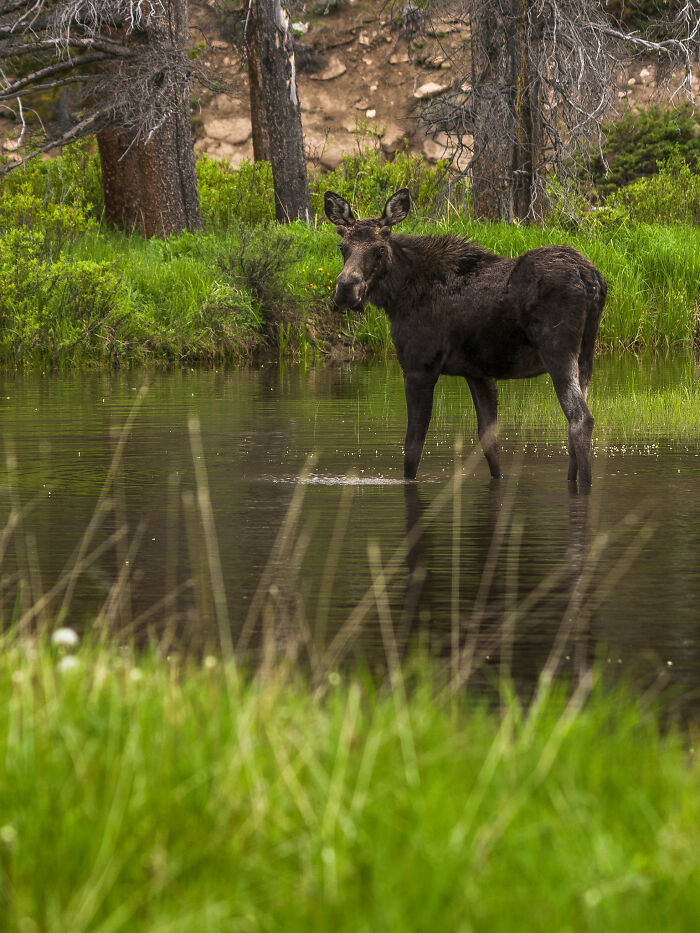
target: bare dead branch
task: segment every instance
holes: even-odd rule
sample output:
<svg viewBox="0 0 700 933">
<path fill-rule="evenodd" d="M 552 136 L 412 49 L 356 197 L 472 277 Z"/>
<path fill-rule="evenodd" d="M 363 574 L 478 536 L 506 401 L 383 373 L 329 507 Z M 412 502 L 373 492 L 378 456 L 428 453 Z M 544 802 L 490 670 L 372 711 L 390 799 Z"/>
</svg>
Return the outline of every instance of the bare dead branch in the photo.
<svg viewBox="0 0 700 933">
<path fill-rule="evenodd" d="M 104 120 L 103 126 L 107 125 L 108 110 L 101 110 L 93 113 L 88 117 L 57 138 L 50 140 L 34 149 L 19 161 L 0 167 L 0 176 L 1 176 L 25 164 L 42 153 L 54 148 L 59 147 L 96 132 L 100 129 L 100 121 Z"/>
<path fill-rule="evenodd" d="M 108 56 L 103 52 L 98 52 L 75 57 L 44 68 L 30 74 L 16 82 L 4 88 L 3 94 L 6 98 L 15 96 L 16 92 L 30 85 L 34 82 L 54 74 L 70 71 L 82 65 L 105 60 Z"/>
<path fill-rule="evenodd" d="M 63 54 L 62 45 L 54 39 L 44 39 L 44 40 L 29 42 L 6 46 L 2 51 L 3 57 L 8 58 L 19 56 L 27 56 L 49 51 L 54 51 L 58 54 Z M 133 54 L 131 50 L 107 37 L 96 38 L 92 37 L 83 38 L 74 36 L 71 41 L 71 47 L 76 48 L 98 49 L 109 54 L 122 57 L 128 57 Z"/>
<path fill-rule="evenodd" d="M 62 145 L 106 123 L 126 130 L 134 143 L 147 141 L 173 114 L 188 106 L 191 81 L 210 87 L 220 85 L 200 62 L 189 58 L 183 32 L 172 31 L 172 4 L 154 0 L 0 0 L 0 103 L 16 101 L 14 112 L 35 95 L 70 87 L 70 113 L 74 114 L 74 127 L 57 126 L 48 118 L 45 139 L 34 142 L 37 152 Z M 30 126 L 23 138 L 29 144 Z"/>
<path fill-rule="evenodd" d="M 63 87 L 74 84 L 90 82 L 93 78 L 89 75 L 79 75 L 75 76 L 67 76 L 53 82 L 31 86 L 23 90 L 7 95 L 3 92 L 0 92 L 0 101 L 9 100 L 16 98 L 21 98 L 39 92 Z"/>
</svg>

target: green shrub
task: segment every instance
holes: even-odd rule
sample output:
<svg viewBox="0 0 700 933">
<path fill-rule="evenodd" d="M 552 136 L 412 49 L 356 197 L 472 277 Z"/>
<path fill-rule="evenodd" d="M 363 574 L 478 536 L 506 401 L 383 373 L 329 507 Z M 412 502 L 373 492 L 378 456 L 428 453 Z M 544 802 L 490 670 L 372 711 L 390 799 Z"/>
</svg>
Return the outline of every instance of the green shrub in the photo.
<svg viewBox="0 0 700 933">
<path fill-rule="evenodd" d="M 0 236 L 0 354 L 4 359 L 29 360 L 36 354 L 48 354 L 53 358 L 79 345 L 86 350 L 95 349 L 104 326 L 113 331 L 122 324 L 130 310 L 125 292 L 110 263 L 68 259 L 62 254 L 55 260 L 46 257 L 42 236 L 38 231 L 18 227 Z"/>
<path fill-rule="evenodd" d="M 586 223 L 591 218 L 591 203 L 582 191 L 580 180 L 570 175 L 559 178 L 553 174 L 546 179 L 546 201 L 545 212 L 547 225 L 564 229 L 577 229 Z"/>
<path fill-rule="evenodd" d="M 256 312 L 258 326 L 262 324 L 266 336 L 276 339 L 278 327 L 294 327 L 299 317 L 299 293 L 294 291 L 292 269 L 301 257 L 301 249 L 285 228 L 280 226 L 260 227 L 248 227 L 238 226 L 232 233 L 237 242 L 234 248 L 218 255 L 216 264 L 226 279 L 250 296 Z"/>
<path fill-rule="evenodd" d="M 101 184 L 101 171 L 99 158 L 94 142 L 83 140 L 65 147 L 56 158 L 43 160 L 35 159 L 8 174 L 1 182 L 0 197 L 4 200 L 19 192 L 28 193 L 46 207 L 50 205 L 83 209 L 83 214 L 98 220 L 103 210 L 103 196 Z"/>
<path fill-rule="evenodd" d="M 642 178 L 612 193 L 607 201 L 608 210 L 631 221 L 653 224 L 677 225 L 681 224 L 700 225 L 700 157 L 695 158 L 694 168 L 677 150 L 664 163 L 660 163 L 656 175 Z"/>
<path fill-rule="evenodd" d="M 42 239 L 39 233 L 19 227 L 5 230 L 0 238 L 0 330 L 4 339 L 17 327 L 31 329 L 46 310 L 50 296 L 55 286 L 50 267 L 42 258 Z"/>
<path fill-rule="evenodd" d="M 113 331 L 124 323 L 130 310 L 127 294 L 110 261 L 82 260 L 69 253 L 76 242 L 98 229 L 96 211 L 101 194 L 97 155 L 87 143 L 69 147 L 57 159 L 31 162 L 7 176 L 0 191 L 0 352 L 4 359 L 29 360 L 37 354 L 55 358 L 65 351 L 77 347 L 93 352 L 104 336 L 104 328 Z"/>
<path fill-rule="evenodd" d="M 251 162 L 247 160 L 237 169 L 232 168 L 227 160 L 219 161 L 202 154 L 197 163 L 197 174 L 201 212 L 206 225 L 228 227 L 237 222 L 253 225 L 275 223 L 275 207 L 271 166 L 266 162 Z"/>
<path fill-rule="evenodd" d="M 468 186 L 462 181 L 450 185 L 446 162 L 432 167 L 420 156 L 416 156 L 407 151 L 398 153 L 391 162 L 377 149 L 369 146 L 354 154 L 346 154 L 338 168 L 333 171 L 313 173 L 309 180 L 312 209 L 318 218 L 324 218 L 323 194 L 329 187 L 348 199 L 359 217 L 381 213 L 388 196 L 399 188 L 408 186 L 416 211 L 425 214 L 447 213 L 449 203 L 463 205 L 468 201 Z M 198 160 L 197 169 L 201 211 L 207 225 L 226 228 L 240 223 L 250 225 L 273 224 L 275 220 L 275 205 L 271 166 L 266 162 L 254 163 L 247 161 L 234 170 L 226 160 L 218 161 L 204 155 Z"/>
<path fill-rule="evenodd" d="M 446 212 L 447 204 L 445 196 L 449 181 L 447 164 L 441 161 L 433 168 L 423 158 L 407 151 L 398 152 L 391 162 L 378 150 L 368 147 L 355 154 L 345 154 L 338 169 L 314 176 L 310 181 L 312 209 L 319 216 L 324 216 L 323 193 L 329 189 L 334 190 L 349 201 L 358 217 L 381 214 L 388 196 L 399 188 L 405 187 L 409 189 L 416 212 L 433 215 Z M 460 182 L 452 187 L 451 202 L 464 203 L 468 200 L 468 188 L 464 182 Z"/>
<path fill-rule="evenodd" d="M 595 188 L 600 195 L 606 196 L 619 187 L 627 185 L 639 178 L 655 174 L 659 163 L 665 162 L 677 151 L 685 160 L 693 164 L 700 155 L 700 121 L 689 103 L 675 109 L 665 109 L 654 105 L 636 116 L 629 112 L 619 120 L 606 125 L 603 152 L 609 166 L 608 174 L 599 155 L 590 162 L 590 171 Z"/>
<path fill-rule="evenodd" d="M 590 202 L 582 196 L 574 181 L 569 186 L 552 179 L 548 186 L 549 205 L 548 224 L 568 229 L 583 227 L 594 233 L 599 228 L 610 228 L 633 224 L 643 224 L 669 226 L 700 226 L 700 156 L 696 156 L 691 164 L 678 150 L 673 150 L 666 160 L 658 163 L 657 170 L 653 175 L 645 176 L 610 192 L 604 202 L 592 208 Z"/>
<path fill-rule="evenodd" d="M 82 187 L 77 179 L 68 182 L 57 167 L 52 170 L 41 173 L 25 173 L 20 170 L 8 177 L 0 193 L 0 234 L 20 230 L 37 234 L 36 246 L 44 257 L 57 257 L 64 248 L 79 236 L 97 227 L 92 204 L 87 198 L 88 187 Z"/>
</svg>

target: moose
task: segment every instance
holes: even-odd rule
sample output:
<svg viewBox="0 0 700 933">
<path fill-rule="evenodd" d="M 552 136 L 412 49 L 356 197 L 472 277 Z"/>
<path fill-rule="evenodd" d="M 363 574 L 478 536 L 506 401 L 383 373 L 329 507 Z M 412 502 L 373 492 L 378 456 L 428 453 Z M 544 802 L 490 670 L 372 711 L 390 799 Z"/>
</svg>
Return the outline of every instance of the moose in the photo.
<svg viewBox="0 0 700 933">
<path fill-rule="evenodd" d="M 465 377 L 476 409 L 478 434 L 492 477 L 501 478 L 497 432 L 497 380 L 532 377 L 548 372 L 568 423 L 568 482 L 591 486 L 591 442 L 594 419 L 585 401 L 592 374 L 596 338 L 607 292 L 607 282 L 592 263 L 569 246 L 543 246 L 513 258 L 496 255 L 457 235 L 392 235 L 392 228 L 407 217 L 411 204 L 408 188 L 402 188 L 389 197 L 380 218 L 356 219 L 348 202 L 335 192 L 325 191 L 324 204 L 327 217 L 336 227 L 345 264 L 336 282 L 335 303 L 356 310 L 369 300 L 387 313 L 393 342 L 403 371 L 407 413 L 407 427 L 404 451 L 404 478 L 415 480 L 432 412 L 434 385 L 441 374 Z"/>
</svg>

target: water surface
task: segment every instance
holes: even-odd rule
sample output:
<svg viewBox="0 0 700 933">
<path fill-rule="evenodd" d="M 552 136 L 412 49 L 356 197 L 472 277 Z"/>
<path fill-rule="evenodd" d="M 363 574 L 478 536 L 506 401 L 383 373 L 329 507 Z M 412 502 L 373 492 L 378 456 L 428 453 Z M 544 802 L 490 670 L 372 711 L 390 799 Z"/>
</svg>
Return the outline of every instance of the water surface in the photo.
<svg viewBox="0 0 700 933">
<path fill-rule="evenodd" d="M 87 555 L 121 528 L 127 532 L 79 575 L 65 620 L 86 627 L 100 609 L 111 626 L 160 633 L 167 625 L 183 643 L 216 644 L 223 612 L 236 643 L 259 649 L 266 633 L 279 646 L 303 636 L 303 653 L 340 663 L 349 653 L 375 663 L 419 640 L 446 657 L 470 647 L 483 673 L 507 662 L 519 682 L 531 683 L 554 653 L 574 669 L 598 655 L 616 669 L 644 668 L 689 692 L 700 685 L 700 421 L 666 419 L 662 430 L 641 407 L 634 423 L 610 425 L 616 406 L 693 383 L 691 360 L 656 360 L 598 361 L 591 400 L 596 419 L 593 495 L 573 495 L 566 482 L 565 423 L 545 379 L 503 384 L 501 414 L 504 480 L 494 484 L 475 444 L 475 419 L 464 381 L 443 378 L 436 393 L 436 409 L 417 485 L 401 482 L 404 409 L 400 371 L 395 363 L 294 369 L 269 365 L 234 371 L 129 372 L 63 375 L 2 375 L 0 381 L 2 428 L 10 465 L 0 480 L 3 525 L 14 506 L 32 506 L 5 550 L 0 597 L 4 625 L 66 576 L 93 515 L 114 456 L 118 430 L 139 404 L 123 455 Z M 462 481 L 451 494 L 456 436 L 464 436 Z M 205 487 L 210 498 L 217 550 L 212 551 Z M 407 549 L 401 545 L 418 521 L 424 528 Z M 66 590 L 60 587 L 51 612 L 57 612 Z M 225 594 L 217 589 L 219 559 Z M 316 460 L 299 482 L 310 454 Z"/>
</svg>

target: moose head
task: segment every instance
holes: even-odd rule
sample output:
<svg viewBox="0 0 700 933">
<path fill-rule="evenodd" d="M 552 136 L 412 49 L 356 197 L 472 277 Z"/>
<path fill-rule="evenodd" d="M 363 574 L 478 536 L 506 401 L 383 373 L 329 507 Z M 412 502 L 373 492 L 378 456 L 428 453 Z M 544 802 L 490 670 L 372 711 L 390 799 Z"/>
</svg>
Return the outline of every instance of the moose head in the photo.
<svg viewBox="0 0 700 933">
<path fill-rule="evenodd" d="M 335 300 L 338 305 L 353 308 L 361 307 L 373 286 L 388 268 L 390 257 L 390 246 L 391 228 L 406 218 L 410 208 L 410 196 L 407 188 L 402 188 L 388 198 L 381 217 L 357 220 L 354 216 L 349 203 L 335 192 L 326 191 L 324 197 L 325 212 L 329 220 L 336 225 L 336 229 L 341 239 L 340 249 L 344 258 L 344 267 L 336 281 Z"/>
</svg>

